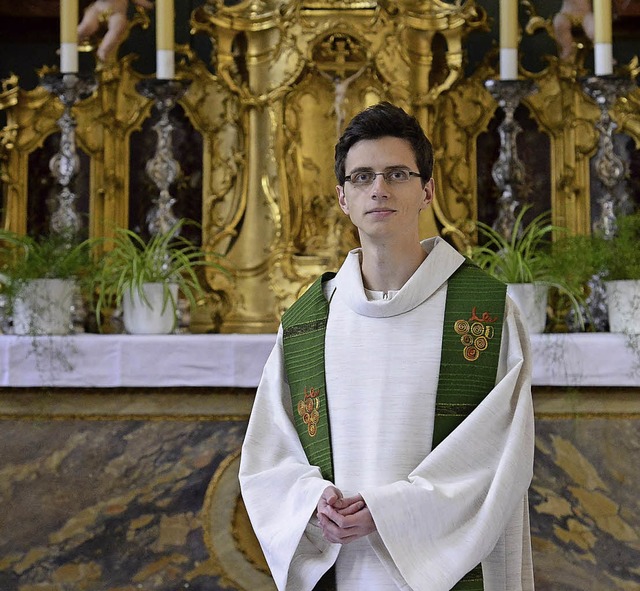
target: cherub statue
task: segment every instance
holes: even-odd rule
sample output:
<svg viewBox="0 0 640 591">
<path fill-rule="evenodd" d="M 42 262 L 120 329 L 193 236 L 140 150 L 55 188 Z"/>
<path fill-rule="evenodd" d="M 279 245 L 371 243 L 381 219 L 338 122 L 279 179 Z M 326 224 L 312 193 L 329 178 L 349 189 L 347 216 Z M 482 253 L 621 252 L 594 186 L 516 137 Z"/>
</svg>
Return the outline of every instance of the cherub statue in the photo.
<svg viewBox="0 0 640 591">
<path fill-rule="evenodd" d="M 127 28 L 127 12 L 129 0 L 95 0 L 86 9 L 77 30 L 79 39 L 86 40 L 96 33 L 102 24 L 107 25 L 107 31 L 99 45 L 96 53 L 100 61 L 105 62 L 117 48 L 120 43 Z M 137 6 L 147 9 L 153 9 L 154 3 L 149 0 L 131 0 Z"/>
<path fill-rule="evenodd" d="M 587 38 L 593 42 L 594 36 L 594 18 L 591 0 L 563 0 L 560 10 L 555 16 L 553 20 L 556 41 L 559 48 L 559 56 L 562 61 L 572 61 L 576 50 L 573 35 L 573 29 L 579 26 L 583 30 Z"/>
</svg>

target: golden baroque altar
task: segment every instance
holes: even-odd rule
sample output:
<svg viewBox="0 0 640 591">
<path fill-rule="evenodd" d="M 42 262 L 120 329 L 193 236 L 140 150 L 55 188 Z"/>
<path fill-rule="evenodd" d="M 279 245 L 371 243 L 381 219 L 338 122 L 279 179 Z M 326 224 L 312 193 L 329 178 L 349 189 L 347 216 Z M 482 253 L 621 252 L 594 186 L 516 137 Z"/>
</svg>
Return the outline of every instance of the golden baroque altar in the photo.
<svg viewBox="0 0 640 591">
<path fill-rule="evenodd" d="M 192 81 L 179 103 L 193 130 L 201 139 L 203 248 L 223 254 L 232 274 L 207 276 L 213 296 L 205 310 L 194 315 L 194 331 L 274 332 L 281 313 L 320 272 L 337 267 L 347 251 L 358 243 L 350 224 L 336 205 L 332 149 L 346 121 L 365 106 L 385 99 L 400 105 L 418 117 L 435 146 L 436 204 L 422 219 L 423 236 L 442 234 L 462 250 L 475 241 L 474 225 L 483 196 L 478 181 L 479 136 L 486 133 L 499 108 L 483 83 L 496 76 L 497 49 L 492 50 L 471 76 L 465 76 L 465 41 L 471 32 L 487 27 L 487 13 L 476 1 L 450 2 L 439 0 L 372 1 L 292 0 L 245 0 L 230 6 L 219 0 L 209 0 L 191 13 L 191 33 L 207 35 L 212 45 L 211 63 L 205 63 L 187 46 L 178 47 L 177 77 Z M 92 236 L 111 236 L 115 226 L 128 227 L 132 194 L 129 187 L 132 163 L 131 137 L 151 117 L 153 102 L 135 90 L 143 76 L 134 69 L 131 53 L 96 70 L 97 91 L 74 107 L 77 144 L 88 157 L 88 233 Z M 590 162 L 598 147 L 598 107 L 584 92 L 579 79 L 586 73 L 580 60 L 569 64 L 550 56 L 542 72 L 530 73 L 520 65 L 520 77 L 533 79 L 538 90 L 523 100 L 524 107 L 549 146 L 543 169 L 548 171 L 548 200 L 554 223 L 568 227 L 574 234 L 591 231 Z M 59 100 L 41 87 L 25 92 L 14 77 L 1 82 L 0 109 L 7 112 L 7 124 L 0 134 L 0 158 L 5 228 L 27 232 L 29 191 L 36 180 L 30 173 L 30 158 L 57 129 L 56 123 L 63 110 Z M 612 115 L 620 131 L 640 145 L 640 93 L 637 89 L 616 103 Z M 531 13 L 523 35 L 550 28 L 550 22 Z M 148 16 L 138 12 L 129 27 L 148 25 Z M 626 67 L 630 76 L 638 74 L 635 62 Z"/>
</svg>

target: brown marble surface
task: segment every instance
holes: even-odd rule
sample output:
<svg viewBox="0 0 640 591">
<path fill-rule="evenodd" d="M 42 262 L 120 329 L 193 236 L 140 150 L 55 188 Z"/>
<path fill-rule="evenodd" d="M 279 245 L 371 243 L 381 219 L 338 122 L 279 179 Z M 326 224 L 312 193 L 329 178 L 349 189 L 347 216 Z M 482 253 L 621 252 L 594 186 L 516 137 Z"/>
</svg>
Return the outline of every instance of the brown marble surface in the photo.
<svg viewBox="0 0 640 591">
<path fill-rule="evenodd" d="M 274 589 L 238 495 L 237 472 L 240 448 L 252 399 L 252 390 L 226 389 L 137 389 L 94 391 L 0 389 L 0 591 L 216 591 L 221 590 L 270 591 Z M 534 477 L 530 492 L 531 521 L 537 591 L 637 591 L 640 587 L 640 475 L 636 467 L 640 444 L 640 393 L 632 389 L 580 391 L 562 390 L 536 392 L 537 441 Z"/>
<path fill-rule="evenodd" d="M 59 413 L 61 399 L 52 404 L 42 403 L 32 414 L 0 420 L 0 530 L 0 591 L 175 591 L 183 589 L 209 591 L 225 589 L 223 572 L 212 561 L 205 539 L 203 505 L 210 482 L 220 462 L 239 449 L 247 422 L 231 415 L 199 416 L 158 417 L 152 406 L 149 416 L 92 416 L 79 397 L 75 397 L 78 417 Z M 58 398 L 55 393 L 41 393 L 44 399 Z M 86 406 L 100 399 L 87 395 Z M 200 415 L 196 400 L 192 412 Z M 73 407 L 67 399 L 63 408 Z"/>
<path fill-rule="evenodd" d="M 531 523 L 537 591 L 638 591 L 640 587 L 640 473 L 638 459 L 640 452 L 640 417 L 622 414 L 610 416 L 597 415 L 577 417 L 538 417 L 536 425 L 536 456 L 533 481 L 530 491 Z"/>
</svg>

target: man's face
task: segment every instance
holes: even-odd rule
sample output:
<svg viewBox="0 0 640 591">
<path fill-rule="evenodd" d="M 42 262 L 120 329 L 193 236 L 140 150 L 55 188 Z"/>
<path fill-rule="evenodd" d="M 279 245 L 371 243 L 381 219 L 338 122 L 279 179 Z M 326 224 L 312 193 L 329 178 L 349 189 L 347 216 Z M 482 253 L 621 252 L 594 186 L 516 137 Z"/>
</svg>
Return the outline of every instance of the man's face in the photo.
<svg viewBox="0 0 640 591">
<path fill-rule="evenodd" d="M 418 172 L 415 157 L 408 141 L 400 138 L 388 136 L 372 140 L 362 140 L 351 147 L 345 161 L 345 174 L 352 177 L 352 181 L 346 180 L 344 186 L 336 186 L 340 206 L 344 213 L 348 215 L 359 231 L 361 239 L 384 240 L 395 238 L 417 240 L 419 232 L 419 214 L 422 209 L 426 208 L 433 198 L 433 182 L 432 178 L 423 188 L 420 176 L 406 176 L 407 171 Z M 357 184 L 361 177 L 368 181 L 371 172 L 379 173 L 370 184 Z"/>
</svg>

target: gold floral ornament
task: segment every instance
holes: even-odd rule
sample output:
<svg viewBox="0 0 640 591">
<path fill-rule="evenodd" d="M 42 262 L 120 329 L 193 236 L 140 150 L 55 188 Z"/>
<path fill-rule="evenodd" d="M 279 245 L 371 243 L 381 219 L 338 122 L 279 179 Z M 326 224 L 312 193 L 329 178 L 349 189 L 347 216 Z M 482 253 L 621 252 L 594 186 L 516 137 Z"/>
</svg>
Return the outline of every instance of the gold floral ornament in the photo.
<svg viewBox="0 0 640 591">
<path fill-rule="evenodd" d="M 464 346 L 463 355 L 467 361 L 476 361 L 479 357 L 481 352 L 487 349 L 490 341 L 496 333 L 492 324 L 497 321 L 497 317 L 491 317 L 489 313 L 485 311 L 480 318 L 476 312 L 476 307 L 473 307 L 471 317 L 467 320 L 463 319 L 457 320 L 454 324 L 454 329 L 456 333 L 460 335 L 461 342 Z"/>
<path fill-rule="evenodd" d="M 309 436 L 314 437 L 317 432 L 317 427 L 320 416 L 319 410 L 320 402 L 318 398 L 321 390 L 311 387 L 308 392 L 305 386 L 304 395 L 304 400 L 300 400 L 297 406 L 298 414 L 302 417 L 303 421 L 307 426 Z"/>
</svg>

